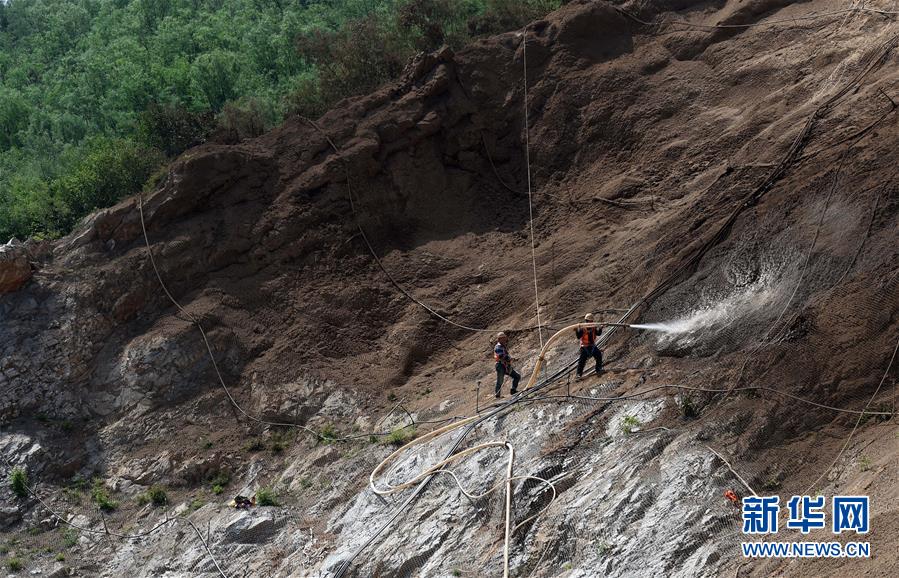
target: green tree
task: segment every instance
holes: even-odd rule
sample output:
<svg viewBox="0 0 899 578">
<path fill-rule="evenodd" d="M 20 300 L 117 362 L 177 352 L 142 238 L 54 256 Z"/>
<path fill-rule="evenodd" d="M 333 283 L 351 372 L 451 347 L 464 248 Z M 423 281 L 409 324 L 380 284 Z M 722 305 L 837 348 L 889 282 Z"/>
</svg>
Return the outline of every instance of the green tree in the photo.
<svg viewBox="0 0 899 578">
<path fill-rule="evenodd" d="M 205 100 L 205 104 L 213 111 L 220 111 L 227 101 L 234 99 L 238 96 L 237 89 L 239 69 L 238 58 L 236 54 L 220 50 L 215 50 L 211 52 L 199 55 L 193 63 L 192 68 L 192 78 L 194 87 L 202 96 Z"/>
</svg>

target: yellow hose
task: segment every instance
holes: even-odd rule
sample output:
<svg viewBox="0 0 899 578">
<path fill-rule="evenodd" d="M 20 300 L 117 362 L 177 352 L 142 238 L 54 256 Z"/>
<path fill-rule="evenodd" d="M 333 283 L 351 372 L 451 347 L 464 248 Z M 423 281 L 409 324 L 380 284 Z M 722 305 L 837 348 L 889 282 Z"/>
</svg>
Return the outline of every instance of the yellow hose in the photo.
<svg viewBox="0 0 899 578">
<path fill-rule="evenodd" d="M 570 325 L 560 330 L 551 336 L 547 341 L 541 350 L 535 366 L 530 378 L 524 389 L 525 390 L 534 385 L 536 381 L 545 359 L 545 355 L 548 350 L 564 333 L 572 331 L 579 328 L 599 327 L 609 325 L 619 325 L 621 324 L 603 323 L 580 323 Z"/>
</svg>

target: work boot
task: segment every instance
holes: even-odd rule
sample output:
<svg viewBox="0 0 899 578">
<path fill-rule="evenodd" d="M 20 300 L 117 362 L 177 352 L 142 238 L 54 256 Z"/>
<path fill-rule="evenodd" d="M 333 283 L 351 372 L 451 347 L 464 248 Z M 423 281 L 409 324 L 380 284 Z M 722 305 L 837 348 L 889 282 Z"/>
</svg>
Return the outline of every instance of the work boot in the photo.
<svg viewBox="0 0 899 578">
<path fill-rule="evenodd" d="M 517 389 L 512 389 L 510 392 L 511 395 L 513 395 L 517 394 Z"/>
<path fill-rule="evenodd" d="M 576 378 L 575 379 L 576 381 L 580 381 L 582 378 L 583 377 L 582 374 L 576 374 Z"/>
<path fill-rule="evenodd" d="M 496 399 L 500 399 L 501 398 L 501 394 L 500 393 L 496 393 L 495 396 Z"/>
</svg>

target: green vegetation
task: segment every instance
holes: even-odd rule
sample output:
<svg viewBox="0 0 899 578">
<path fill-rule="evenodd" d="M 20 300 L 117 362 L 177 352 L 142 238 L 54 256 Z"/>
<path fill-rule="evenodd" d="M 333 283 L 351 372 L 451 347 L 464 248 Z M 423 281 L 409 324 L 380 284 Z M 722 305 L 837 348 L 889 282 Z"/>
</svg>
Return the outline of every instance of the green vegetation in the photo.
<svg viewBox="0 0 899 578">
<path fill-rule="evenodd" d="M 883 402 L 872 408 L 870 413 L 862 413 L 862 414 L 859 420 L 859 426 L 866 425 L 869 421 L 873 420 L 880 423 L 888 421 L 893 417 L 892 412 L 892 408 L 889 403 Z"/>
<path fill-rule="evenodd" d="M 102 480 L 96 479 L 91 491 L 91 497 L 100 509 L 106 512 L 111 512 L 116 510 L 119 506 L 118 502 L 111 499 L 105 489 Z"/>
<path fill-rule="evenodd" d="M 778 474 L 772 474 L 767 477 L 763 483 L 763 489 L 770 491 L 774 491 L 780 488 L 781 484 Z"/>
<path fill-rule="evenodd" d="M 273 432 L 270 437 L 270 449 L 273 454 L 280 454 L 289 446 L 289 437 L 285 433 L 279 432 Z"/>
<path fill-rule="evenodd" d="M 293 112 L 314 117 L 345 96 L 364 93 L 397 76 L 412 54 L 447 44 L 457 47 L 477 36 L 516 28 L 558 6 L 561 0 L 311 0 L 288 2 L 275 0 L 10 0 L 0 4 L 0 238 L 63 235 L 86 213 L 139 190 L 172 157 L 211 138 L 228 143 L 259 134 Z"/>
<path fill-rule="evenodd" d="M 253 438 L 248 440 L 244 447 L 246 451 L 251 453 L 260 451 L 265 449 L 265 443 L 261 439 Z"/>
<path fill-rule="evenodd" d="M 6 566 L 8 570 L 12 572 L 16 572 L 24 568 L 24 562 L 20 558 L 16 557 L 11 557 L 6 560 Z"/>
<path fill-rule="evenodd" d="M 223 493 L 224 489 L 230 482 L 230 475 L 224 471 L 218 471 L 210 480 L 212 494 L 219 495 Z"/>
<path fill-rule="evenodd" d="M 858 461 L 860 471 L 863 472 L 870 471 L 872 463 L 870 458 L 866 456 L 861 456 Z"/>
<path fill-rule="evenodd" d="M 64 562 L 66 558 L 65 557 L 64 553 L 57 553 L 56 557 L 55 555 L 55 560 L 59 562 Z"/>
<path fill-rule="evenodd" d="M 687 419 L 692 419 L 697 417 L 699 413 L 696 403 L 690 395 L 683 395 L 678 400 L 678 405 L 682 416 Z"/>
<path fill-rule="evenodd" d="M 205 504 L 203 500 L 199 498 L 195 498 L 190 502 L 189 507 L 191 511 L 195 511 L 199 509 Z"/>
<path fill-rule="evenodd" d="M 339 438 L 339 433 L 335 427 L 331 424 L 326 424 L 319 433 L 319 438 L 322 442 L 326 443 L 332 443 Z"/>
<path fill-rule="evenodd" d="M 384 443 L 390 445 L 401 446 L 416 438 L 416 430 L 414 426 L 406 426 L 394 430 L 384 439 Z"/>
<path fill-rule="evenodd" d="M 11 489 L 16 496 L 20 498 L 25 498 L 29 495 L 28 488 L 28 480 L 26 471 L 20 467 L 16 467 L 11 470 L 9 481 Z"/>
<path fill-rule="evenodd" d="M 79 537 L 78 533 L 75 529 L 71 528 L 67 528 L 63 530 L 63 543 L 66 547 L 70 548 L 76 545 Z"/>
<path fill-rule="evenodd" d="M 169 502 L 165 488 L 159 485 L 153 485 L 143 494 L 141 494 L 138 500 L 141 504 L 151 503 L 155 506 L 164 506 Z"/>
<path fill-rule="evenodd" d="M 260 488 L 256 493 L 256 504 L 259 506 L 278 506 L 277 496 L 274 491 L 268 488 Z"/>
<path fill-rule="evenodd" d="M 642 424 L 635 416 L 631 415 L 624 416 L 621 426 L 621 431 L 625 434 L 629 434 L 633 432 L 635 428 L 637 428 Z"/>
<path fill-rule="evenodd" d="M 67 487 L 63 489 L 63 494 L 67 500 L 74 504 L 81 504 L 83 495 L 89 487 L 88 481 L 78 476 L 74 476 Z"/>
</svg>

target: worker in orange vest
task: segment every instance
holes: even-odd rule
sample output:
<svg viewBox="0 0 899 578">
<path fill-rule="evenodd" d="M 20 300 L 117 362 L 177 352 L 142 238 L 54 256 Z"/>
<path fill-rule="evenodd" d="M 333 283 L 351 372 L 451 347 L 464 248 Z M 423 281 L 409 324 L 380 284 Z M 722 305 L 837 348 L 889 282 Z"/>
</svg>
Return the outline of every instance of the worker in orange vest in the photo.
<svg viewBox="0 0 899 578">
<path fill-rule="evenodd" d="M 579 358 L 577 368 L 577 378 L 581 378 L 587 359 L 592 356 L 596 360 L 595 373 L 599 375 L 603 373 L 603 361 L 602 352 L 596 344 L 596 339 L 601 331 L 599 327 L 585 327 L 584 325 L 594 323 L 594 315 L 591 313 L 587 313 L 584 318 L 585 323 L 576 327 L 575 332 L 580 344 Z"/>
<path fill-rule="evenodd" d="M 517 389 L 521 376 L 512 367 L 512 359 L 507 348 L 508 339 L 505 333 L 501 332 L 497 335 L 497 342 L 494 348 L 494 352 L 495 366 L 497 377 L 495 388 L 495 398 L 501 398 L 501 388 L 506 375 L 512 376 L 512 384 L 510 392 L 513 395 L 517 393 Z"/>
</svg>

